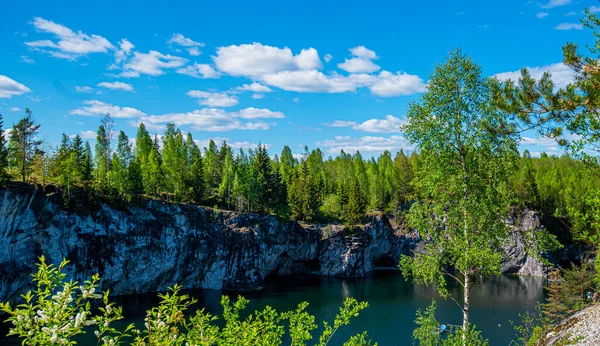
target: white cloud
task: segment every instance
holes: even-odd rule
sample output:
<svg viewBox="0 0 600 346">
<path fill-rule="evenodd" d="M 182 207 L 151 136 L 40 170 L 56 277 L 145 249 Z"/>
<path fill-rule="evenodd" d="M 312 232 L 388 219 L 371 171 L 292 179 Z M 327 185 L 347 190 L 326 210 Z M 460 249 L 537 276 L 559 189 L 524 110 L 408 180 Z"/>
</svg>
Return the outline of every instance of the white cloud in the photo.
<svg viewBox="0 0 600 346">
<path fill-rule="evenodd" d="M 188 53 L 193 56 L 197 56 L 201 55 L 201 53 L 197 47 L 193 47 L 188 49 Z"/>
<path fill-rule="evenodd" d="M 142 74 L 153 76 L 156 76 L 164 74 L 164 69 L 178 68 L 184 65 L 187 61 L 187 59 L 171 55 L 165 55 L 157 51 L 152 50 L 147 53 L 134 52 L 133 56 L 123 67 L 124 71 L 120 75 L 124 77 L 138 77 Z"/>
<path fill-rule="evenodd" d="M 333 58 L 334 57 L 330 54 L 325 54 L 324 57 L 325 62 L 329 63 Z"/>
<path fill-rule="evenodd" d="M 206 79 L 213 78 L 219 78 L 220 76 L 218 72 L 209 64 L 204 64 L 194 63 L 193 65 L 189 65 L 182 68 L 176 70 L 177 73 L 187 75 L 196 78 Z"/>
<path fill-rule="evenodd" d="M 562 6 L 567 5 L 571 3 L 571 0 L 551 0 L 547 3 L 540 6 L 543 8 L 545 8 L 547 9 Z"/>
<path fill-rule="evenodd" d="M 77 92 L 82 93 L 91 93 L 95 90 L 91 87 L 87 86 L 76 86 L 75 89 Z"/>
<path fill-rule="evenodd" d="M 533 78 L 539 80 L 543 76 L 544 72 L 550 72 L 552 75 L 552 79 L 554 83 L 555 87 L 560 88 L 564 87 L 570 83 L 574 80 L 574 75 L 572 70 L 568 66 L 563 63 L 554 64 L 538 67 L 527 67 L 530 73 Z M 513 80 L 516 84 L 521 76 L 521 71 L 513 71 L 511 72 L 506 72 L 500 73 L 495 75 L 495 77 L 502 81 L 505 81 L 509 79 Z"/>
<path fill-rule="evenodd" d="M 352 55 L 358 57 L 374 60 L 379 58 L 378 57 L 375 52 L 369 49 L 368 49 L 364 46 L 359 46 L 349 49 Z"/>
<path fill-rule="evenodd" d="M 583 24 L 573 23 L 561 23 L 554 28 L 557 30 L 583 30 Z"/>
<path fill-rule="evenodd" d="M 265 93 L 270 92 L 273 90 L 268 87 L 259 83 L 255 82 L 254 82 L 250 84 L 243 84 L 242 86 L 238 86 L 235 90 L 244 91 L 251 91 L 257 93 Z"/>
<path fill-rule="evenodd" d="M 540 12 L 536 14 L 536 17 L 539 19 L 541 19 L 546 17 L 550 14 L 546 12 Z"/>
<path fill-rule="evenodd" d="M 380 67 L 371 61 L 379 58 L 374 51 L 370 50 L 363 46 L 357 46 L 349 50 L 354 57 L 350 59 L 346 59 L 343 63 L 338 64 L 339 68 L 350 73 L 369 73 L 374 72 L 380 70 Z"/>
<path fill-rule="evenodd" d="M 137 109 L 129 107 L 122 107 L 105 103 L 97 100 L 88 100 L 83 102 L 84 106 L 68 112 L 72 115 L 91 116 L 105 115 L 107 113 L 116 118 L 128 118 L 141 117 L 146 115 L 145 113 Z"/>
<path fill-rule="evenodd" d="M 132 50 L 135 46 L 129 41 L 126 39 L 122 39 L 119 43 L 119 49 L 116 50 L 115 54 L 115 58 L 116 64 L 119 64 L 127 58 L 130 54 Z"/>
<path fill-rule="evenodd" d="M 173 44 L 181 46 L 186 48 L 189 54 L 193 56 L 199 56 L 201 53 L 197 47 L 204 47 L 205 45 L 204 43 L 198 42 L 186 37 L 179 33 L 175 33 L 167 42 L 169 44 Z"/>
<path fill-rule="evenodd" d="M 4 75 L 0 75 L 0 98 L 10 98 L 13 96 L 18 96 L 31 91 L 28 87 Z"/>
<path fill-rule="evenodd" d="M 233 76 L 244 76 L 253 78 L 257 78 L 267 74 L 271 74 L 283 71 L 289 71 L 321 68 L 321 63 L 317 51 L 313 48 L 306 49 L 302 50 L 300 54 L 294 56 L 291 50 L 287 47 L 281 48 L 265 45 L 256 42 L 251 44 L 234 45 L 217 48 L 217 55 L 212 57 L 218 69 Z"/>
<path fill-rule="evenodd" d="M 370 60 L 365 58 L 356 57 L 349 59 L 345 59 L 344 63 L 337 64 L 339 68 L 350 73 L 369 73 L 377 71 L 381 68 Z"/>
<path fill-rule="evenodd" d="M 405 95 L 409 95 L 426 91 L 426 86 L 423 80 L 418 75 L 411 75 L 404 72 L 397 72 L 396 74 L 386 71 L 382 71 L 378 76 L 378 81 L 369 87 L 372 93 L 379 96 L 386 97 Z"/>
<path fill-rule="evenodd" d="M 263 76 L 263 81 L 269 85 L 275 86 L 287 91 L 304 92 L 315 92 L 338 93 L 347 92 L 356 90 L 356 84 L 350 78 L 335 74 L 328 76 L 317 70 L 297 70 L 295 71 L 284 71 Z"/>
<path fill-rule="evenodd" d="M 89 130 L 85 130 L 87 131 L 82 131 L 79 133 L 81 138 L 86 139 L 96 139 L 97 134 L 96 133 L 96 132 Z"/>
<path fill-rule="evenodd" d="M 35 61 L 31 58 L 29 58 L 29 57 L 25 55 L 21 55 L 20 60 L 21 62 L 29 64 L 35 64 Z"/>
<path fill-rule="evenodd" d="M 228 107 L 233 106 L 238 104 L 239 102 L 236 96 L 229 95 L 225 93 L 211 92 L 202 91 L 198 90 L 192 90 L 185 93 L 189 96 L 194 98 L 198 98 L 198 103 L 201 105 L 205 105 L 211 107 Z"/>
<path fill-rule="evenodd" d="M 596 13 L 600 12 L 600 7 L 598 6 L 592 6 L 588 8 L 591 13 Z"/>
<path fill-rule="evenodd" d="M 116 81 L 117 82 L 102 82 L 97 84 L 97 86 L 102 87 L 113 90 L 120 90 L 132 92 L 134 91 L 133 85 L 125 83 Z"/>
<path fill-rule="evenodd" d="M 209 146 L 210 140 L 213 140 L 216 144 L 226 141 L 228 145 L 232 148 L 237 149 L 247 149 L 254 148 L 258 147 L 259 143 L 253 143 L 245 141 L 230 141 L 229 138 L 213 137 L 213 138 L 202 140 L 193 140 L 200 148 L 206 148 Z M 261 143 L 260 145 L 263 145 L 268 149 L 272 148 L 270 144 Z"/>
<path fill-rule="evenodd" d="M 303 69 L 320 69 L 322 66 L 317 50 L 313 48 L 310 48 L 301 50 L 301 53 L 295 56 L 294 60 L 298 68 Z"/>
<path fill-rule="evenodd" d="M 241 110 L 233 114 L 237 117 L 245 119 L 278 119 L 286 117 L 282 112 L 276 111 L 272 111 L 268 109 L 261 109 L 250 107 Z"/>
<path fill-rule="evenodd" d="M 190 126 L 195 130 L 213 132 L 221 132 L 235 130 L 265 130 L 269 129 L 269 124 L 263 121 L 244 121 L 250 119 L 263 119 L 282 118 L 285 116 L 280 112 L 276 112 L 266 109 L 248 108 L 233 112 L 228 112 L 222 109 L 212 108 L 204 108 L 185 113 L 172 113 L 161 115 L 154 115 L 141 118 L 140 121 L 146 124 L 157 126 L 171 122 L 175 123 L 178 126 Z"/>
<path fill-rule="evenodd" d="M 254 99 L 260 99 L 264 98 L 264 94 L 257 93 L 253 93 L 251 97 Z"/>
<path fill-rule="evenodd" d="M 571 11 L 567 13 L 566 12 L 565 16 L 572 16 L 577 15 L 577 12 L 575 11 Z M 594 7 L 596 6 L 591 6 Z M 591 11 L 591 8 L 590 9 Z"/>
<path fill-rule="evenodd" d="M 349 127 L 355 130 L 366 132 L 375 133 L 389 133 L 400 132 L 400 128 L 405 122 L 405 121 L 388 114 L 385 119 L 370 119 L 365 121 L 361 123 L 357 123 L 353 121 L 345 121 L 337 120 L 326 126 L 333 127 Z"/>
<path fill-rule="evenodd" d="M 11 106 L 10 111 L 15 112 L 19 112 L 22 110 L 18 107 L 12 107 Z"/>
<path fill-rule="evenodd" d="M 300 101 L 301 100 L 297 97 L 296 97 L 291 100 L 295 103 L 299 103 Z"/>
<path fill-rule="evenodd" d="M 413 149 L 413 148 L 404 137 L 395 135 L 390 137 L 368 136 L 361 137 L 339 136 L 335 136 L 333 139 L 317 142 L 317 145 L 326 148 L 327 152 L 332 153 L 339 153 L 341 149 L 348 153 L 352 153 L 356 151 L 367 152 L 382 152 L 386 150 L 390 151 L 394 151 L 402 149 Z"/>
<path fill-rule="evenodd" d="M 25 42 L 26 45 L 32 49 L 39 50 L 58 58 L 74 60 L 81 56 L 93 53 L 105 53 L 110 49 L 114 48 L 112 44 L 102 36 L 96 35 L 89 35 L 80 31 L 75 32 L 67 27 L 39 17 L 35 17 L 32 23 L 38 31 L 54 34 L 58 41 L 42 40 Z"/>
</svg>

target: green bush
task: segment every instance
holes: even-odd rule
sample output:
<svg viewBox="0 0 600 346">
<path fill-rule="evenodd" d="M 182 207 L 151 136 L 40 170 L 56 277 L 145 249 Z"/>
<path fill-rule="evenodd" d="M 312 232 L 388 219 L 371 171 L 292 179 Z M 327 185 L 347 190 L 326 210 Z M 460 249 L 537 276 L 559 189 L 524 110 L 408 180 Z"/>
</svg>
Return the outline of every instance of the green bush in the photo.
<svg viewBox="0 0 600 346">
<path fill-rule="evenodd" d="M 161 300 L 158 306 L 148 311 L 142 331 L 131 324 L 120 330 L 112 326 L 114 321 L 123 319 L 122 309 L 109 302 L 109 292 L 98 292 L 100 278 L 97 274 L 83 284 L 67 280 L 63 270 L 69 261 L 63 261 L 58 267 L 48 263 L 41 256 L 37 273 L 32 276 L 37 288 L 22 296 L 25 302 L 14 307 L 7 303 L 0 303 L 0 310 L 10 315 L 6 321 L 13 325 L 8 334 L 20 337 L 23 345 L 76 345 L 75 336 L 86 333 L 93 329 L 99 345 L 186 345 L 190 346 L 229 345 L 248 346 L 281 345 L 285 335 L 290 336 L 292 346 L 303 346 L 313 338 L 312 333 L 317 327 L 314 316 L 305 311 L 309 303 L 300 303 L 296 310 L 281 313 L 269 306 L 241 320 L 240 314 L 246 307 L 249 301 L 242 297 L 233 302 L 226 296 L 222 297 L 224 327 L 214 325 L 218 318 L 201 309 L 192 314 L 187 312 L 197 301 L 181 292 L 181 287 L 176 285 L 165 294 L 159 294 Z M 352 318 L 358 316 L 360 311 L 369 305 L 365 302 L 359 302 L 353 298 L 347 298 L 334 320 L 333 325 L 323 322 L 324 329 L 316 345 L 321 346 L 328 345 L 332 337 L 339 328 L 349 324 Z M 343 346 L 361 346 L 374 345 L 365 332 L 351 337 Z M 91 306 L 101 300 L 101 306 L 95 309 Z"/>
</svg>

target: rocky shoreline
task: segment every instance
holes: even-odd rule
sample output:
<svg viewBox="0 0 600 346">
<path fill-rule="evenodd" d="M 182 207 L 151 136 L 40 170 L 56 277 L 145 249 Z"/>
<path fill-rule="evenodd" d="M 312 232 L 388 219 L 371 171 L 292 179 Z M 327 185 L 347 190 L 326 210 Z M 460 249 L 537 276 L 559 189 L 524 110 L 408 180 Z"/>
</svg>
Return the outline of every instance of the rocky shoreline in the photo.
<svg viewBox="0 0 600 346">
<path fill-rule="evenodd" d="M 181 204 L 170 204 L 150 199 L 139 206 L 117 209 L 99 201 L 97 209 L 87 212 L 70 212 L 61 207 L 61 198 L 30 188 L 0 189 L 0 301 L 12 300 L 28 288 L 38 257 L 44 255 L 49 262 L 58 263 L 64 258 L 70 260 L 69 276 L 76 280 L 83 280 L 98 272 L 102 276 L 102 289 L 110 289 L 112 294 L 119 295 L 161 291 L 177 283 L 188 289 L 215 289 L 254 290 L 261 289 L 264 280 L 273 275 L 310 274 L 325 276 L 361 277 L 374 270 L 395 268 L 401 254 L 409 254 L 421 241 L 417 233 L 405 233 L 387 216 L 381 213 L 369 217 L 364 227 L 349 229 L 337 224 L 308 225 L 268 215 L 245 214 Z M 503 273 L 539 276 L 544 275 L 544 268 L 540 261 L 527 255 L 519 232 L 513 232 L 513 241 L 505 246 L 508 256 L 502 264 Z M 516 230 L 542 227 L 537 217 L 531 210 L 520 214 L 520 224 L 513 226 Z"/>
</svg>

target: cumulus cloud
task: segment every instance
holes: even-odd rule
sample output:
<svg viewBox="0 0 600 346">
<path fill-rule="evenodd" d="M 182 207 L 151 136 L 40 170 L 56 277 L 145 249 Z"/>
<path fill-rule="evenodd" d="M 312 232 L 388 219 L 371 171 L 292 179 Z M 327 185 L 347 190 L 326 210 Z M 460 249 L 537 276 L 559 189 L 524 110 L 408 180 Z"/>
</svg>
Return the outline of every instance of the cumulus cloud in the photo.
<svg viewBox="0 0 600 346">
<path fill-rule="evenodd" d="M 200 148 L 207 148 L 209 145 L 211 139 L 216 143 L 220 143 L 224 141 L 232 148 L 237 149 L 253 149 L 258 147 L 259 145 L 258 143 L 253 143 L 245 141 L 232 141 L 228 138 L 218 137 L 213 137 L 213 138 L 202 140 L 193 140 Z M 268 149 L 270 149 L 272 145 L 263 143 L 260 145 L 264 146 Z"/>
<path fill-rule="evenodd" d="M 350 59 L 346 59 L 343 63 L 338 64 L 338 67 L 343 70 L 350 73 L 369 73 L 374 72 L 380 70 L 380 67 L 371 61 L 379 58 L 374 51 L 370 50 L 363 46 L 359 46 L 349 49 L 349 50 L 354 57 Z"/>
<path fill-rule="evenodd" d="M 546 17 L 550 14 L 546 12 L 540 12 L 536 14 L 536 17 L 539 19 L 541 19 Z"/>
<path fill-rule="evenodd" d="M 316 70 L 297 70 L 295 71 L 284 71 L 263 76 L 263 81 L 269 85 L 277 87 L 287 91 L 304 92 L 315 92 L 338 93 L 347 92 L 356 90 L 356 85 L 351 78 L 336 74 L 328 75 Z"/>
<path fill-rule="evenodd" d="M 405 95 L 409 95 L 426 91 L 426 86 L 423 80 L 418 75 L 411 75 L 404 72 L 397 72 L 396 74 L 386 71 L 382 71 L 378 76 L 378 81 L 369 87 L 373 94 L 383 97 L 387 97 Z"/>
<path fill-rule="evenodd" d="M 412 150 L 413 148 L 404 137 L 395 135 L 389 137 L 371 136 L 358 137 L 342 136 L 335 136 L 333 139 L 317 142 L 317 145 L 327 149 L 325 150 L 330 153 L 339 153 L 341 149 L 348 153 L 352 153 L 356 151 L 367 152 L 382 152 L 386 150 L 391 151 L 396 151 L 402 149 Z"/>
<path fill-rule="evenodd" d="M 264 94 L 257 93 L 253 93 L 251 97 L 254 99 L 260 99 L 264 98 Z"/>
<path fill-rule="evenodd" d="M 325 54 L 324 57 L 325 62 L 329 63 L 333 58 L 334 57 L 330 54 Z"/>
<path fill-rule="evenodd" d="M 546 8 L 547 9 L 556 7 L 563 6 L 570 4 L 572 0 L 550 0 L 548 3 L 544 4 L 541 5 L 542 8 Z"/>
<path fill-rule="evenodd" d="M 194 63 L 193 65 L 189 65 L 176 70 L 177 73 L 190 76 L 196 78 L 206 79 L 215 78 L 219 78 L 220 76 L 218 72 L 209 64 L 204 64 Z"/>
<path fill-rule="evenodd" d="M 561 23 L 554 28 L 557 30 L 583 30 L 583 24 L 577 23 Z"/>
<path fill-rule="evenodd" d="M 181 68 L 187 61 L 187 59 L 167 54 L 163 54 L 157 51 L 152 50 L 147 53 L 134 52 L 133 56 L 123 67 L 123 71 L 120 76 L 129 78 L 134 77 L 138 77 L 143 74 L 153 76 L 163 75 L 165 69 Z"/>
<path fill-rule="evenodd" d="M 379 58 L 373 50 L 368 49 L 364 46 L 356 46 L 358 47 L 351 48 L 350 51 L 353 56 L 369 59 L 374 60 Z"/>
<path fill-rule="evenodd" d="M 570 83 L 574 81 L 574 75 L 572 70 L 568 66 L 563 63 L 557 63 L 539 67 L 527 67 L 531 75 L 535 79 L 540 79 L 545 72 L 550 72 L 554 83 L 555 87 L 560 88 L 564 87 Z M 505 81 L 510 79 L 517 82 L 521 76 L 520 70 L 518 71 L 506 72 L 500 73 L 495 75 L 496 78 L 502 81 Z"/>
<path fill-rule="evenodd" d="M 339 68 L 350 73 L 369 73 L 374 72 L 380 70 L 380 66 L 374 64 L 371 60 L 364 58 L 354 57 L 356 58 L 347 59 L 342 63 L 338 64 Z"/>
<path fill-rule="evenodd" d="M 4 75 L 0 75 L 0 98 L 10 98 L 13 96 L 18 96 L 32 91 L 28 87 Z"/>
<path fill-rule="evenodd" d="M 56 41 L 48 40 L 41 40 L 25 42 L 28 47 L 32 49 L 41 51 L 54 57 L 63 59 L 74 60 L 82 56 L 93 53 L 105 53 L 110 49 L 114 48 L 112 44 L 102 36 L 96 35 L 89 35 L 80 31 L 76 32 L 65 26 L 39 17 L 35 17 L 32 23 L 37 30 L 46 33 L 52 34 L 56 37 Z"/>
<path fill-rule="evenodd" d="M 272 91 L 273 90 L 266 86 L 256 82 L 254 82 L 250 84 L 243 84 L 242 86 L 238 86 L 235 90 L 244 91 L 251 91 L 257 93 L 267 93 Z"/>
<path fill-rule="evenodd" d="M 217 55 L 212 57 L 215 64 L 219 70 L 234 76 L 244 76 L 252 78 L 258 78 L 267 74 L 271 74 L 283 71 L 290 71 L 306 69 L 319 69 L 322 65 L 317 52 L 314 48 L 304 49 L 299 54 L 294 56 L 290 48 L 281 48 L 265 45 L 256 42 L 251 44 L 234 45 L 217 48 Z"/>
<path fill-rule="evenodd" d="M 168 44 L 172 44 L 181 46 L 186 48 L 189 54 L 193 56 L 199 56 L 201 53 L 198 48 L 200 47 L 204 47 L 205 43 L 197 42 L 179 33 L 175 33 L 167 42 Z"/>
<path fill-rule="evenodd" d="M 10 111 L 14 112 L 18 112 L 22 110 L 18 107 L 12 107 L 11 106 Z"/>
<path fill-rule="evenodd" d="M 239 102 L 236 96 L 225 94 L 227 93 L 209 92 L 197 90 L 191 90 L 186 93 L 189 97 L 197 98 L 200 105 L 205 105 L 211 107 L 230 107 L 238 104 Z"/>
<path fill-rule="evenodd" d="M 130 107 L 122 107 L 110 104 L 105 103 L 97 100 L 88 100 L 83 102 L 84 106 L 73 110 L 69 112 L 71 115 L 92 116 L 98 116 L 108 114 L 116 118 L 130 118 L 141 117 L 146 115 L 145 113 L 137 109 Z"/>
<path fill-rule="evenodd" d="M 353 92 L 362 87 L 369 87 L 372 93 L 381 96 L 390 96 L 407 95 L 424 91 L 426 84 L 417 76 L 399 72 L 395 74 L 384 70 L 377 75 L 370 74 L 379 70 L 378 66 L 371 61 L 378 58 L 375 52 L 363 46 L 351 48 L 350 52 L 353 57 L 337 66 L 351 73 L 346 77 L 335 72 L 326 74 L 320 71 L 322 65 L 317 51 L 313 48 L 304 49 L 295 56 L 289 47 L 281 48 L 255 43 L 249 44 L 218 47 L 216 55 L 212 57 L 216 67 L 219 71 L 234 76 L 241 76 L 250 78 L 265 85 L 295 92 L 326 93 L 336 93 Z"/>
<path fill-rule="evenodd" d="M 117 82 L 102 82 L 97 84 L 97 86 L 113 90 L 120 90 L 132 92 L 134 91 L 133 85 L 125 83 L 116 81 Z"/>
<path fill-rule="evenodd" d="M 91 87 L 87 86 L 76 86 L 75 88 L 76 92 L 83 93 L 91 93 L 95 90 Z"/>
<path fill-rule="evenodd" d="M 126 39 L 122 39 L 119 43 L 119 48 L 116 50 L 115 55 L 115 60 L 116 64 L 119 64 L 127 58 L 130 54 L 135 46 L 129 41 Z"/>
<path fill-rule="evenodd" d="M 348 127 L 360 131 L 374 133 L 389 133 L 400 132 L 400 126 L 404 125 L 405 121 L 395 117 L 391 115 L 387 115 L 385 119 L 370 119 L 363 122 L 359 123 L 352 121 L 347 121 L 337 120 L 326 126 L 333 127 Z"/>
<path fill-rule="evenodd" d="M 20 60 L 21 62 L 29 64 L 35 64 L 35 61 L 31 58 L 30 58 L 26 55 L 21 55 Z"/>
<path fill-rule="evenodd" d="M 96 132 L 89 130 L 84 130 L 86 131 L 81 131 L 79 134 L 81 138 L 86 139 L 96 139 L 97 134 L 96 133 Z"/>
<path fill-rule="evenodd" d="M 283 118 L 285 114 L 266 109 L 248 108 L 233 112 L 228 112 L 222 109 L 214 108 L 205 108 L 185 113 L 172 113 L 161 115 L 155 115 L 143 117 L 139 120 L 146 124 L 157 126 L 171 122 L 178 126 L 190 126 L 193 130 L 213 132 L 221 132 L 235 130 L 267 130 L 270 128 L 269 124 L 263 121 L 246 121 L 249 120 L 264 119 Z"/>
</svg>

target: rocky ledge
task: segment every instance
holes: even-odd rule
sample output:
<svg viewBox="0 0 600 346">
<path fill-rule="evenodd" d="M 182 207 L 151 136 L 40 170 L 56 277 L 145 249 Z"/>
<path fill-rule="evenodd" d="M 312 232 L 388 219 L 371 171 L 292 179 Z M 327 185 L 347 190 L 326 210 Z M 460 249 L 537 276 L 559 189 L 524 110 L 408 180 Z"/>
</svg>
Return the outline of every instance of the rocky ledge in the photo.
<svg viewBox="0 0 600 346">
<path fill-rule="evenodd" d="M 0 301 L 12 300 L 27 289 L 38 257 L 44 255 L 50 263 L 59 263 L 64 257 L 72 262 L 68 275 L 75 280 L 83 280 L 98 272 L 102 276 L 101 286 L 116 295 L 161 291 L 177 283 L 186 288 L 252 290 L 259 289 L 266 278 L 273 275 L 308 274 L 328 276 L 361 277 L 376 269 L 395 269 L 401 254 L 407 254 L 420 240 L 417 234 L 402 234 L 388 217 L 380 213 L 369 217 L 364 227 L 348 229 L 341 225 L 308 225 L 268 215 L 242 214 L 182 204 L 171 204 L 150 200 L 141 205 L 117 209 L 99 201 L 94 211 L 70 212 L 61 207 L 61 199 L 28 186 L 17 189 L 0 189 Z M 504 272 L 539 276 L 544 272 L 540 262 L 527 256 L 516 235 L 512 243 L 507 245 L 508 256 L 503 265 Z M 525 211 L 521 218 L 526 227 L 541 227 L 534 213 Z"/>
<path fill-rule="evenodd" d="M 546 339 L 544 345 L 578 345 L 585 346 L 600 345 L 600 304 L 596 304 L 587 307 L 576 313 L 559 324 L 553 331 L 546 335 Z"/>
</svg>

